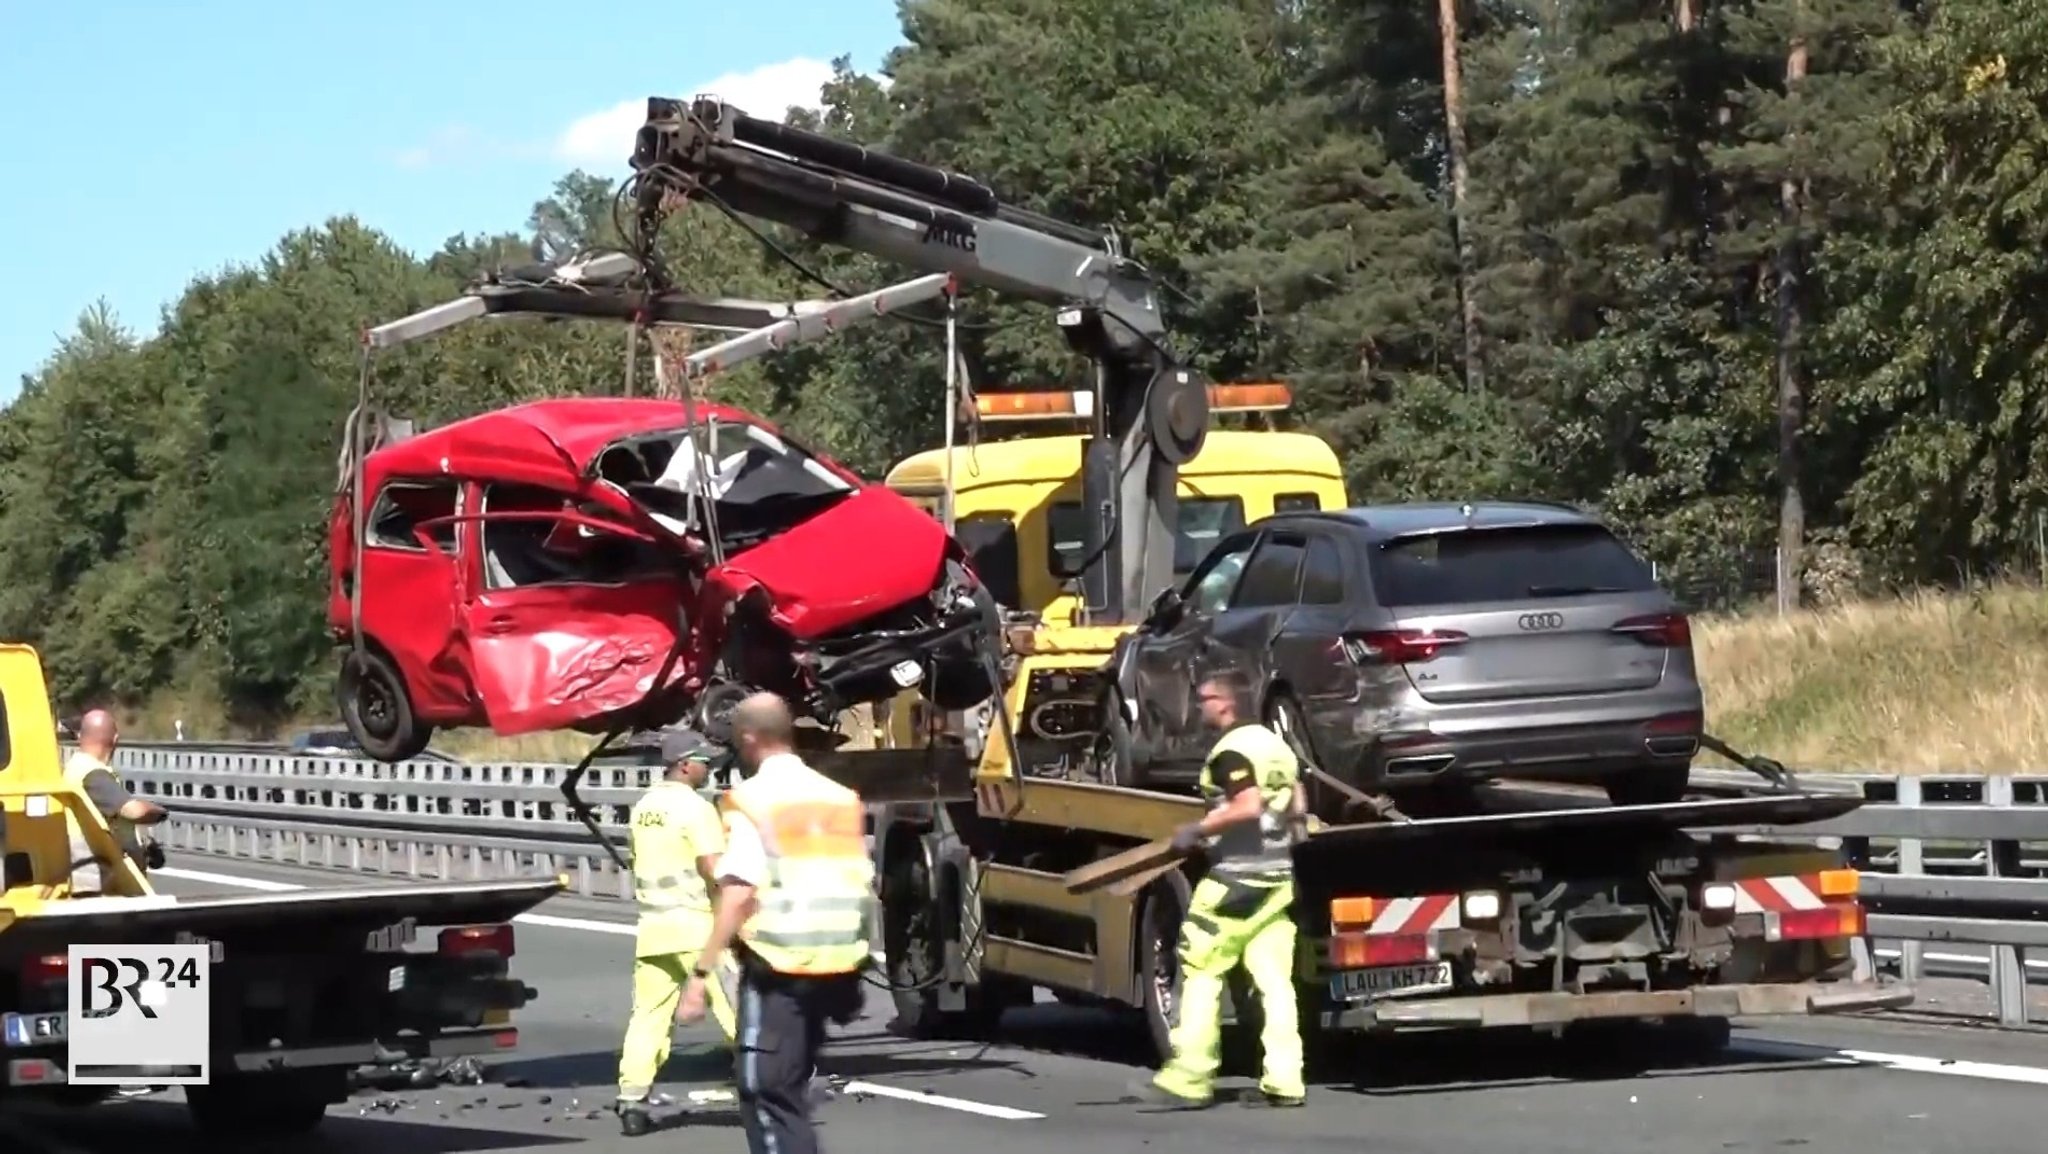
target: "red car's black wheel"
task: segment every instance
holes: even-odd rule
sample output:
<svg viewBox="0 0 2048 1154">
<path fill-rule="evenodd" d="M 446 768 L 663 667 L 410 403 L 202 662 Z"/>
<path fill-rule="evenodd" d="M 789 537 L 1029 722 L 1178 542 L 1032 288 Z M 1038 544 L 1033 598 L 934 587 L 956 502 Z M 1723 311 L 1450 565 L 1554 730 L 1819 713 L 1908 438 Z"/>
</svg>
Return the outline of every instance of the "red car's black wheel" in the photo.
<svg viewBox="0 0 2048 1154">
<path fill-rule="evenodd" d="M 404 680 L 394 664 L 381 653 L 365 649 L 344 655 L 336 686 L 336 704 L 347 730 L 367 755 L 382 762 L 402 762 L 424 752 L 433 734 L 433 727 L 417 722 Z"/>
</svg>

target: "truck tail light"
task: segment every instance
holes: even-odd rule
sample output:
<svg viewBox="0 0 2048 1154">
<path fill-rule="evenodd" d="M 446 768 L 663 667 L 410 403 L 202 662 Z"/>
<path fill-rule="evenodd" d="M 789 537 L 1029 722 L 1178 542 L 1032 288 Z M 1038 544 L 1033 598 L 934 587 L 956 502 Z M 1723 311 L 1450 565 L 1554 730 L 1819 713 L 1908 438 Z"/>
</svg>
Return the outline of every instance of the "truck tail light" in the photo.
<svg viewBox="0 0 2048 1154">
<path fill-rule="evenodd" d="M 1461 631 L 1452 630 L 1398 629 L 1369 631 L 1345 635 L 1342 644 L 1345 655 L 1354 665 L 1401 665 L 1427 662 L 1434 659 L 1445 649 L 1463 644 L 1469 637 Z"/>
<path fill-rule="evenodd" d="M 452 927 L 441 930 L 438 939 L 438 952 L 444 956 L 462 956 L 486 954 L 508 959 L 515 955 L 514 927 L 509 923 L 489 926 Z"/>
<path fill-rule="evenodd" d="M 1767 912 L 1764 916 L 1766 941 L 1790 941 L 1839 938 L 1862 936 L 1865 931 L 1865 915 L 1860 901 L 1827 904 L 1816 909 L 1776 912 Z"/>
<path fill-rule="evenodd" d="M 26 987 L 33 988 L 66 981 L 68 973 L 68 956 L 64 954 L 51 954 L 31 957 L 23 967 L 22 980 Z"/>
<path fill-rule="evenodd" d="M 1341 970 L 1361 969 L 1383 966 L 1416 964 L 1431 960 L 1430 938 L 1427 933 L 1372 934 L 1361 932 L 1338 932 L 1332 934 L 1327 944 L 1327 961 L 1330 969 Z"/>
<path fill-rule="evenodd" d="M 1690 648 L 1691 638 L 1689 619 L 1683 613 L 1662 613 L 1627 618 L 1611 626 L 1612 632 L 1632 637 L 1644 645 L 1659 648 Z"/>
</svg>

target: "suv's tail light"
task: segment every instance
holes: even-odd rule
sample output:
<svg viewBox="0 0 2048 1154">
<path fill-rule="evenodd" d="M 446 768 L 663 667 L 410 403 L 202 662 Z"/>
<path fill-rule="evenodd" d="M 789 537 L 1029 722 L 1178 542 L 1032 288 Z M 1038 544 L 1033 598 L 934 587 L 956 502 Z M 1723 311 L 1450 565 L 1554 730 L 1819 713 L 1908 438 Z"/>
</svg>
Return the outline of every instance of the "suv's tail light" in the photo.
<svg viewBox="0 0 2048 1154">
<path fill-rule="evenodd" d="M 1435 658 L 1445 648 L 1462 644 L 1468 639 L 1466 634 L 1453 630 L 1387 630 L 1347 634 L 1342 643 L 1346 657 L 1357 665 L 1399 665 L 1426 662 Z"/>
<path fill-rule="evenodd" d="M 25 986 L 32 988 L 44 985 L 65 982 L 68 971 L 68 956 L 64 953 L 29 957 L 26 961 L 22 973 L 22 981 Z"/>
<path fill-rule="evenodd" d="M 1612 628 L 1613 632 L 1632 636 L 1645 645 L 1666 648 L 1690 648 L 1691 638 L 1689 619 L 1683 613 L 1664 613 L 1628 618 L 1616 623 Z"/>
</svg>

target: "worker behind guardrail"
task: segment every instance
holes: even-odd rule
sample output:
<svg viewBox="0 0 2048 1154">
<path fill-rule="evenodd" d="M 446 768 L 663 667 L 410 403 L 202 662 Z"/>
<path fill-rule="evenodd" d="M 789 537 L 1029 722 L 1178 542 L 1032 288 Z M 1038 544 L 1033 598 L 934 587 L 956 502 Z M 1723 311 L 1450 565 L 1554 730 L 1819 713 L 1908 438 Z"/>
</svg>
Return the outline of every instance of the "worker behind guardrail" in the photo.
<svg viewBox="0 0 2048 1154">
<path fill-rule="evenodd" d="M 634 889 L 639 911 L 633 975 L 633 1002 L 620 1059 L 618 1109 L 625 1134 L 642 1135 L 652 1127 L 648 1109 L 654 1082 L 670 1054 L 673 1019 L 679 997 L 692 972 L 700 969 L 700 948 L 711 930 L 716 863 L 726 847 L 722 820 L 715 805 L 701 794 L 710 774 L 713 748 L 693 732 L 673 731 L 662 741 L 663 776 L 633 806 L 629 820 Z M 712 1011 L 729 1045 L 735 1036 L 735 1014 L 724 982 L 714 982 L 709 997 Z"/>
<path fill-rule="evenodd" d="M 109 710 L 97 709 L 86 712 L 79 721 L 76 748 L 63 766 L 66 783 L 86 797 L 102 815 L 120 848 L 141 868 L 154 869 L 163 865 L 162 849 L 141 831 L 163 822 L 169 815 L 162 805 L 134 796 L 120 780 L 111 763 L 119 742 L 118 726 Z M 81 835 L 73 831 L 71 891 L 81 896 L 102 893 L 107 880 Z"/>
<path fill-rule="evenodd" d="M 1229 973 L 1242 963 L 1256 988 L 1262 1021 L 1260 1091 L 1271 1106 L 1299 1106 L 1305 1102 L 1304 1059 L 1295 985 L 1297 929 L 1293 919 L 1292 829 L 1304 812 L 1298 755 L 1278 732 L 1255 721 L 1250 682 L 1240 673 L 1227 671 L 1204 676 L 1195 689 L 1205 724 L 1220 734 L 1201 771 L 1199 787 L 1210 808 L 1205 816 L 1174 831 L 1174 848 L 1191 853 L 1209 839 L 1210 871 L 1195 887 L 1180 929 L 1179 954 L 1182 983 L 1179 1020 L 1171 1032 L 1172 1056 L 1140 1096 L 1185 1109 L 1211 1105 L 1220 1057 L 1221 1001 Z"/>
</svg>

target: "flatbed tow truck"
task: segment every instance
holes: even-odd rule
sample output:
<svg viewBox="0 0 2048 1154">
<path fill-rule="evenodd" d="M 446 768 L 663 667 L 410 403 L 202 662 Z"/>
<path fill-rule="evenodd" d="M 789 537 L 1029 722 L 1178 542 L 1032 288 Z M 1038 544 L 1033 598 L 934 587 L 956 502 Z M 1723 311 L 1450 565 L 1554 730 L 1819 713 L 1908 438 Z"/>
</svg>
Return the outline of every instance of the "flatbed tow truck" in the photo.
<svg viewBox="0 0 2048 1154">
<path fill-rule="evenodd" d="M 1088 538 L 1071 622 L 1021 611 L 1003 631 L 999 695 L 981 709 L 916 725 L 909 740 L 866 750 L 818 750 L 810 760 L 880 808 L 874 823 L 886 975 L 903 1025 L 928 1034 L 983 1031 L 1042 986 L 1069 1000 L 1140 1010 L 1162 1055 L 1178 985 L 1174 943 L 1200 864 L 1166 860 L 1087 893 L 1069 887 L 1070 874 L 1139 851 L 1202 812 L 1198 798 L 1110 784 L 1125 779 L 1098 738 L 1108 658 L 1157 590 L 1172 580 L 1178 468 L 1201 451 L 1215 387 L 1170 352 L 1151 276 L 1103 234 L 1006 205 L 980 181 L 762 118 L 712 99 L 652 99 L 632 157 L 633 247 L 539 277 L 529 269 L 402 323 L 393 343 L 475 317 L 520 315 L 714 328 L 735 304 L 691 297 L 665 281 L 652 240 L 679 202 L 758 219 L 945 278 L 949 307 L 961 283 L 1050 303 L 1072 347 L 1095 364 L 1077 472 Z M 1358 825 L 1326 812 L 1296 849 L 1302 1005 L 1313 1033 L 1513 1026 L 1555 1028 L 1600 1018 L 1703 1025 L 1692 1038 L 1725 1041 L 1729 1017 L 1846 1012 L 1908 1005 L 1911 991 L 1867 977 L 1852 948 L 1864 931 L 1855 875 L 1839 853 L 1792 840 L 1796 827 L 1854 809 L 1857 799 L 1798 794 L 1787 776 L 1760 769 L 1772 787 L 1751 796 L 1632 806 L 1559 804 Z M 834 324 L 805 323 L 842 307 L 825 303 L 689 358 L 690 386 L 739 353 L 828 335 Z M 947 413 L 962 410 L 950 367 Z M 1256 1013 L 1240 987 L 1230 1012 Z M 953 529 L 950 484 L 938 512 Z M 948 364 L 958 364 L 948 307 Z M 1060 714 L 1058 726 L 1016 724 Z"/>
<path fill-rule="evenodd" d="M 0 643 L 0 855 L 5 877 L 0 893 L 0 1105 L 34 1101 L 84 1107 L 107 1099 L 113 1087 L 68 1084 L 68 952 L 73 945 L 210 945 L 210 1082 L 184 1088 L 188 1109 L 202 1131 L 220 1135 L 283 1135 L 312 1130 L 350 1091 L 350 1072 L 399 1059 L 509 1053 L 519 1042 L 510 1015 L 536 994 L 508 973 L 515 950 L 513 918 L 565 889 L 563 880 L 353 886 L 280 894 L 192 898 L 160 893 L 117 842 L 96 809 L 65 781 L 39 655 L 28 646 Z M 72 881 L 87 862 L 98 865 L 100 893 L 78 892 Z M 134 1081 L 148 1085 L 152 1070 L 137 1070 Z"/>
</svg>

